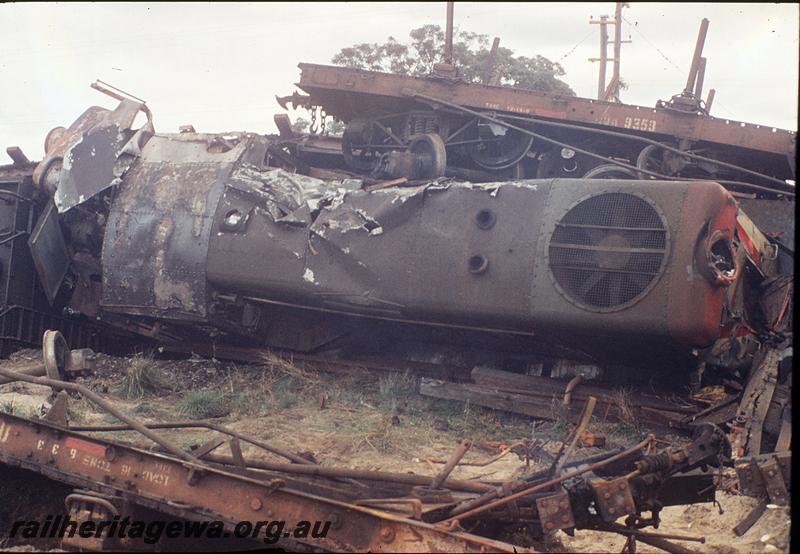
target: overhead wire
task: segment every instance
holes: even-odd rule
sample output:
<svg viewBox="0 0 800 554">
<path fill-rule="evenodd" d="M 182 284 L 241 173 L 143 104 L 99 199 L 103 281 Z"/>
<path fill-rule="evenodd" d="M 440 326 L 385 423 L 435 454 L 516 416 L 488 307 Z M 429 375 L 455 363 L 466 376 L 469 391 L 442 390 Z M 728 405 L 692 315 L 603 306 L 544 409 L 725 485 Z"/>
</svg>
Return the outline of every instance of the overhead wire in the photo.
<svg viewBox="0 0 800 554">
<path fill-rule="evenodd" d="M 559 63 L 565 59 L 574 52 L 577 48 L 579 46 L 584 42 L 591 36 L 592 36 L 597 29 L 592 27 L 592 30 L 577 43 L 565 54 L 555 62 Z"/>
<path fill-rule="evenodd" d="M 668 57 L 652 42 L 646 37 L 638 27 L 638 23 L 636 24 L 631 23 L 628 19 L 622 16 L 623 21 L 629 24 L 629 26 L 633 27 L 636 32 L 652 47 L 669 63 L 682 74 L 685 74 L 686 72 Z"/>
</svg>

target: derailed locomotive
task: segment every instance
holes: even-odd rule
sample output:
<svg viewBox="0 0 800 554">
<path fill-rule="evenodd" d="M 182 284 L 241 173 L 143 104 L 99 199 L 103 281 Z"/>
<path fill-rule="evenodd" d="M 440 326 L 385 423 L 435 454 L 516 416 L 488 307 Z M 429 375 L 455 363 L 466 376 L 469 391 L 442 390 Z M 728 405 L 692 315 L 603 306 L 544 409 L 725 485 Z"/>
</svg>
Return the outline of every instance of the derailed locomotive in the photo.
<svg viewBox="0 0 800 554">
<path fill-rule="evenodd" d="M 732 368 L 754 353 L 759 337 L 779 334 L 789 326 L 790 262 L 776 240 L 758 230 L 728 190 L 709 180 L 579 179 L 516 179 L 479 183 L 409 174 L 402 188 L 337 168 L 296 167 L 318 158 L 286 149 L 286 138 L 251 134 L 155 133 L 146 104 L 104 88 L 121 103 L 114 111 L 91 107 L 68 128 L 56 128 L 47 137 L 45 158 L 38 164 L 17 163 L 18 186 L 9 197 L 27 197 L 43 209 L 30 216 L 30 251 L 42 290 L 60 316 L 106 324 L 168 343 L 212 341 L 269 345 L 304 352 L 375 353 L 413 359 L 446 359 L 468 367 L 482 362 L 523 367 L 538 360 L 563 358 L 600 364 L 682 371 L 696 368 L 699 348 L 714 365 Z M 408 152 L 416 169 L 436 165 L 437 134 L 421 133 L 421 150 L 395 150 L 397 165 Z M 788 185 L 769 192 L 773 196 L 794 196 Z M 138 130 L 131 127 L 140 111 L 148 118 Z"/>
</svg>

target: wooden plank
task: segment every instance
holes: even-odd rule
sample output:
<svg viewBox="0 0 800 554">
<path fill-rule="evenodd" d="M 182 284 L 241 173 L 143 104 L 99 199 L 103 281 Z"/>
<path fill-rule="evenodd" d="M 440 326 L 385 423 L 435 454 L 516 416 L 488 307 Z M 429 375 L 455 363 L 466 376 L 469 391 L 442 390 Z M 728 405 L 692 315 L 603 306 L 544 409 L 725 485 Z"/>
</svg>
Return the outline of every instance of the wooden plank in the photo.
<svg viewBox="0 0 800 554">
<path fill-rule="evenodd" d="M 513 390 L 521 394 L 542 395 L 556 395 L 561 399 L 564 394 L 568 381 L 542 377 L 525 375 L 491 369 L 475 367 L 471 372 L 472 380 L 479 384 L 496 388 Z M 658 397 L 646 395 L 636 391 L 629 391 L 629 399 L 631 404 L 638 407 L 646 407 L 657 410 L 688 414 L 697 413 L 697 408 L 679 406 Z M 584 402 L 590 396 L 596 396 L 599 403 L 617 404 L 618 398 L 612 388 L 582 383 L 575 387 L 572 393 L 572 400 Z"/>
<path fill-rule="evenodd" d="M 561 400 L 556 397 L 515 392 L 479 384 L 453 383 L 423 378 L 420 382 L 419 394 L 436 398 L 466 402 L 488 408 L 541 419 L 554 419 L 558 413 L 563 414 L 570 422 L 577 422 L 585 403 L 584 399 L 574 399 L 568 410 L 560 409 Z M 672 429 L 684 428 L 682 414 L 645 408 L 638 409 L 636 414 L 637 420 L 650 425 Z M 597 416 L 613 421 L 620 421 L 620 414 L 613 402 L 607 399 L 602 403 L 598 400 Z"/>
<path fill-rule="evenodd" d="M 472 404 L 489 408 L 532 417 L 547 419 L 552 419 L 554 415 L 551 405 L 547 402 L 538 401 L 530 396 L 505 392 L 501 392 L 477 385 L 462 384 L 452 383 L 423 378 L 420 382 L 420 394 L 431 397 L 450 400 L 463 401 L 468 401 Z M 578 420 L 573 413 L 571 419 Z"/>
</svg>

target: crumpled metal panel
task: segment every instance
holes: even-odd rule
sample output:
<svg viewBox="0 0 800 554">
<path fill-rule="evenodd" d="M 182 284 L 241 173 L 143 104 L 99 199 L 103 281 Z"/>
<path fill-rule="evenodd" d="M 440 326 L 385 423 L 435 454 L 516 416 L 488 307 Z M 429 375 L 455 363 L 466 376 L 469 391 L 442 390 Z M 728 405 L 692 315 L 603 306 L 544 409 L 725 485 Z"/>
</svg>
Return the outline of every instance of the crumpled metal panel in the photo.
<svg viewBox="0 0 800 554">
<path fill-rule="evenodd" d="M 58 127 L 50 131 L 46 141 L 46 152 L 45 156 L 35 169 L 33 175 L 33 181 L 38 186 L 42 185 L 41 179 L 44 171 L 49 165 L 51 161 L 63 157 L 67 151 L 82 135 L 102 122 L 108 117 L 110 110 L 97 106 L 90 106 L 68 128 Z"/>
<path fill-rule="evenodd" d="M 103 244 L 103 292 L 101 304 L 107 310 L 147 316 L 183 319 L 204 319 L 207 314 L 207 298 L 205 266 L 212 221 L 223 187 L 236 163 L 243 155 L 252 141 L 252 136 L 243 137 L 231 150 L 224 152 L 207 152 L 212 140 L 203 135 L 157 135 L 144 146 L 141 158 L 127 173 L 112 206 Z"/>
<path fill-rule="evenodd" d="M 795 250 L 795 218 L 796 211 L 794 199 L 788 199 L 774 200 L 761 198 L 757 199 L 739 198 L 738 202 L 741 208 L 761 232 L 776 239 L 791 251 Z M 789 275 L 794 275 L 794 258 L 782 248 L 779 251 L 778 263 L 780 272 Z"/>
<path fill-rule="evenodd" d="M 252 213 L 244 232 L 225 232 L 221 223 L 210 242 L 208 280 L 226 291 L 245 292 L 322 307 L 390 317 L 471 322 L 502 322 L 505 327 L 519 326 L 531 312 L 529 282 L 534 260 L 536 236 L 531 222 L 536 220 L 548 187 L 534 184 L 506 183 L 483 186 L 453 182 L 438 182 L 422 186 L 369 192 L 348 187 L 348 183 L 323 181 L 270 169 L 268 178 L 275 185 L 288 181 L 303 182 L 305 188 L 325 191 L 309 210 L 317 216 L 304 225 L 306 207 L 299 204 L 296 211 L 276 220 L 256 202 L 228 189 L 215 219 L 220 223 L 231 209 Z M 481 211 L 490 211 L 497 222 L 491 229 L 481 229 L 475 219 Z M 483 255 L 490 264 L 484 270 L 470 271 L 470 258 Z"/>
<path fill-rule="evenodd" d="M 143 107 L 142 103 L 125 99 L 113 111 L 94 107 L 89 109 L 66 130 L 60 132 L 49 145 L 47 154 L 34 173 L 34 180 L 40 179 L 44 170 L 54 163 L 61 163 L 58 185 L 54 193 L 54 200 L 60 214 L 75 206 L 84 202 L 103 190 L 120 183 L 120 178 L 139 154 L 142 147 L 153 133 L 152 123 L 148 120 L 142 128 L 135 132 L 131 130 L 135 117 Z"/>
<path fill-rule="evenodd" d="M 342 307 L 343 302 L 393 310 L 400 316 L 409 318 L 446 319 L 452 322 L 477 322 L 524 328 L 532 310 L 530 290 L 525 284 L 530 282 L 538 236 L 532 232 L 531 223 L 539 219 L 548 188 L 544 183 L 504 183 L 485 187 L 456 182 L 440 182 L 412 189 L 351 193 L 345 202 L 322 211 L 312 227 L 311 243 L 320 254 L 307 257 L 307 268 L 316 275 L 311 284 L 315 290 L 343 292 L 325 297 L 325 305 Z M 482 212 L 495 222 L 488 228 L 480 228 L 478 221 Z M 360 279 L 343 291 L 348 275 L 359 275 Z M 322 252 L 341 263 L 331 263 Z"/>
</svg>

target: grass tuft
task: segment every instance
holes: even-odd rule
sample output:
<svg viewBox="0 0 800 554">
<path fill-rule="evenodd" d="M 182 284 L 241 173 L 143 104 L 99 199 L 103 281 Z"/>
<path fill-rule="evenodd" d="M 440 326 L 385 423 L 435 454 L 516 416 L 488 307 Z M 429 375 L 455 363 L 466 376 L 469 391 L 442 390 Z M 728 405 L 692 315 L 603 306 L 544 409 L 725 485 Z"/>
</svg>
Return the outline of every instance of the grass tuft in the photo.
<svg viewBox="0 0 800 554">
<path fill-rule="evenodd" d="M 124 399 L 133 400 L 139 400 L 149 394 L 154 394 L 159 392 L 168 387 L 165 377 L 155 363 L 151 353 L 145 354 L 141 353 L 135 355 L 130 361 L 124 376 L 117 389 L 117 394 Z"/>
<path fill-rule="evenodd" d="M 301 382 L 307 384 L 320 384 L 320 378 L 318 374 L 304 369 L 294 364 L 291 358 L 287 358 L 276 354 L 272 352 L 265 352 L 262 356 L 263 361 L 266 366 L 271 372 L 276 373 L 284 377 L 292 378 L 295 382 Z"/>
<path fill-rule="evenodd" d="M 417 380 L 408 372 L 401 373 L 397 372 L 381 376 L 378 382 L 378 396 L 382 404 L 395 412 L 398 406 L 406 406 L 410 400 L 416 396 L 417 386 Z"/>
<path fill-rule="evenodd" d="M 224 417 L 231 412 L 231 401 L 225 394 L 215 390 L 205 389 L 201 389 L 188 392 L 180 403 L 179 408 L 180 412 L 192 419 L 200 419 Z"/>
<path fill-rule="evenodd" d="M 12 415 L 33 419 L 38 418 L 40 414 L 38 409 L 30 405 L 26 406 L 23 404 L 21 405 L 15 402 L 13 398 L 0 402 L 0 412 L 6 413 Z"/>
<path fill-rule="evenodd" d="M 239 416 L 262 416 L 267 415 L 270 411 L 266 396 L 263 391 L 253 390 L 249 390 L 234 395 L 231 399 L 230 404 L 231 412 Z"/>
<path fill-rule="evenodd" d="M 3 401 L 0 405 L 0 412 L 2 412 L 11 415 L 18 415 L 18 406 L 15 405 L 13 398 L 12 399 Z"/>
</svg>

